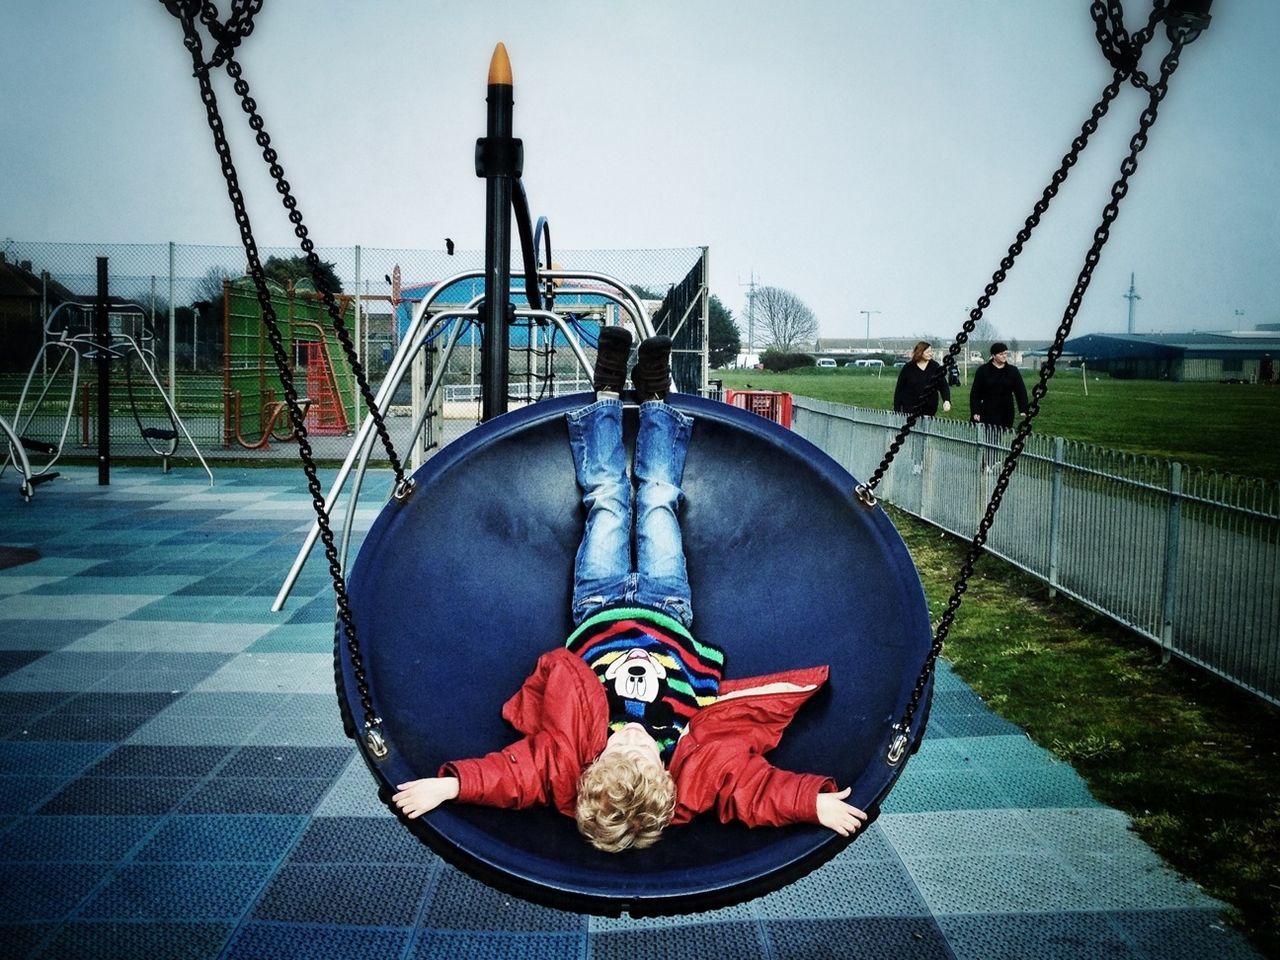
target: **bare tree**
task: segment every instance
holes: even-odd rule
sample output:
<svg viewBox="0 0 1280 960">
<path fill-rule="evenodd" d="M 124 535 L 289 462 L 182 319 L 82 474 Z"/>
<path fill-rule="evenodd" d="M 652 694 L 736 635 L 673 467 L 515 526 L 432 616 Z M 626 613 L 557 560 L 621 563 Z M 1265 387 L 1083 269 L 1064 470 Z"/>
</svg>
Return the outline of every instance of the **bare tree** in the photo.
<svg viewBox="0 0 1280 960">
<path fill-rule="evenodd" d="M 783 288 L 764 286 L 755 291 L 754 309 L 756 318 L 765 332 L 768 345 L 782 352 L 793 352 L 797 346 L 803 343 L 813 343 L 819 332 L 818 322 L 812 311 L 797 295 Z"/>
<path fill-rule="evenodd" d="M 224 287 L 224 281 L 232 279 L 231 273 L 223 267 L 212 267 L 200 278 L 194 282 L 194 287 L 196 295 L 195 299 L 211 303 L 220 303 L 223 295 Z"/>
<path fill-rule="evenodd" d="M 991 344 L 1000 339 L 1000 333 L 997 327 L 984 316 L 975 326 L 973 333 L 969 335 L 968 343 L 973 351 L 980 353 L 985 357 Z"/>
</svg>

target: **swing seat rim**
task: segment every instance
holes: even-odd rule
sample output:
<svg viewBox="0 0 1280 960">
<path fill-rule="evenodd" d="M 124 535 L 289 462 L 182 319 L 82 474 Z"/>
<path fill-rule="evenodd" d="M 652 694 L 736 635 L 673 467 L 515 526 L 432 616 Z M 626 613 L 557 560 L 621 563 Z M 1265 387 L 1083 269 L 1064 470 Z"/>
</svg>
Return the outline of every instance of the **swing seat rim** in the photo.
<svg viewBox="0 0 1280 960">
<path fill-rule="evenodd" d="M 335 631 L 335 678 L 345 726 L 378 784 L 378 796 L 412 834 L 445 861 L 492 888 L 541 905 L 602 916 L 663 916 L 701 912 L 741 903 L 784 887 L 829 861 L 870 828 L 880 814 L 880 805 L 906 766 L 905 760 L 864 771 L 855 786 L 855 801 L 860 784 L 866 797 L 858 804 L 869 814 L 866 826 L 848 839 L 813 823 L 767 829 L 771 839 L 758 849 L 732 857 L 730 869 L 706 861 L 693 870 L 640 870 L 602 875 L 588 868 L 566 871 L 565 864 L 517 851 L 515 857 L 476 816 L 495 812 L 509 818 L 533 814 L 556 818 L 575 834 L 585 857 L 602 856 L 617 864 L 650 851 L 599 854 L 578 837 L 570 819 L 554 811 L 491 811 L 446 805 L 414 821 L 401 816 L 390 800 L 404 769 L 398 762 L 394 735 L 387 738 L 392 750 L 382 760 L 372 754 L 360 734 L 352 706 L 361 703 L 344 629 L 339 621 Z M 890 521 L 881 510 L 868 510 L 852 500 L 857 481 L 827 454 L 802 437 L 761 416 L 724 403 L 673 393 L 668 401 L 698 421 L 719 423 L 803 460 L 821 482 L 837 486 L 872 523 L 888 547 L 889 575 L 914 581 L 925 630 L 915 629 L 916 663 L 924 664 L 932 638 L 917 572 Z M 563 419 L 564 414 L 593 401 L 594 394 L 584 393 L 535 403 L 484 422 L 439 450 L 414 474 L 415 494 L 408 502 L 430 495 L 432 479 L 463 468 L 478 450 L 515 440 L 530 426 Z M 918 749 L 925 730 L 933 683 L 931 675 L 906 750 L 907 758 Z M 353 608 L 359 609 L 363 567 L 370 562 L 362 547 L 349 577 Z M 883 718 L 877 756 L 884 758 L 898 733 L 892 726 L 900 714 Z M 367 544 L 396 508 L 394 501 L 383 509 L 366 538 Z M 715 815 L 706 813 L 689 826 L 673 829 L 684 832 Z M 657 845 L 680 843 L 680 837 L 672 834 Z"/>
</svg>

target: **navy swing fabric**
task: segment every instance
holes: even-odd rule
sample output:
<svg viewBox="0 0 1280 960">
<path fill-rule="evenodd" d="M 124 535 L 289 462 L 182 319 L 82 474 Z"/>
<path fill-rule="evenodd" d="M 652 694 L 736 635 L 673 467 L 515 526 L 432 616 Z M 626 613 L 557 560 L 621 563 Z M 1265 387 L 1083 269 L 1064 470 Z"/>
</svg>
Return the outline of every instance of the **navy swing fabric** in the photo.
<svg viewBox="0 0 1280 960">
<path fill-rule="evenodd" d="M 670 401 L 696 419 L 686 466 L 682 524 L 694 605 L 694 631 L 726 650 L 726 677 L 741 677 L 824 663 L 831 665 L 831 683 L 798 714 L 769 760 L 781 767 L 827 774 L 854 788 L 850 801 L 873 815 L 904 765 L 891 766 L 883 759 L 933 639 L 917 571 L 884 512 L 866 509 L 852 497 L 854 478 L 817 447 L 771 421 L 722 403 L 674 394 Z M 542 655 L 568 637 L 572 568 L 584 520 L 563 415 L 593 398 L 581 395 L 542 402 L 496 418 L 443 448 L 416 473 L 417 488 L 405 504 L 388 503 L 368 534 L 350 574 L 350 593 L 369 689 L 390 750 L 382 761 L 364 753 L 385 802 L 399 782 L 434 774 L 442 761 L 485 754 L 517 739 L 499 713 Z M 508 811 L 447 804 L 409 825 L 415 834 L 449 862 L 500 889 L 539 903 L 587 913 L 647 915 L 693 912 L 737 903 L 781 887 L 836 855 L 849 841 L 816 825 L 752 830 L 705 815 L 671 831 L 653 848 L 610 855 L 593 850 L 580 836 L 572 820 L 550 809 Z M 338 625 L 338 694 L 357 743 L 363 715 L 342 628 Z M 624 414 L 624 433 L 631 444 L 639 417 L 633 407 Z M 918 712 L 911 749 L 923 733 L 927 699 Z"/>
</svg>

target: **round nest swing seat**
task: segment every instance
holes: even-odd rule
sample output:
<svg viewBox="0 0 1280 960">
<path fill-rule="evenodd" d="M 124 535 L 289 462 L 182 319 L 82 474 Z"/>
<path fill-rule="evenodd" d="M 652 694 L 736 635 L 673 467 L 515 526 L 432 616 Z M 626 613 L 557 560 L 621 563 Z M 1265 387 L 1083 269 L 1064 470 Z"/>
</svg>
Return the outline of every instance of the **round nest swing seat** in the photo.
<svg viewBox="0 0 1280 960">
<path fill-rule="evenodd" d="M 338 625 L 337 676 L 344 717 L 387 803 L 396 784 L 435 773 L 443 761 L 486 754 L 518 739 L 499 714 L 541 656 L 569 636 L 573 563 L 585 516 L 574 476 L 564 414 L 594 399 L 580 395 L 537 403 L 484 423 L 438 451 L 415 475 L 416 488 L 406 502 L 388 504 L 375 521 L 350 572 L 350 597 L 370 696 L 390 752 L 380 760 L 371 755 L 358 730 L 363 711 L 344 631 Z M 670 401 L 696 420 L 684 474 L 685 503 L 681 518 L 694 606 L 694 632 L 726 650 L 726 677 L 743 677 L 820 664 L 831 666 L 830 682 L 797 715 L 768 759 L 781 768 L 826 774 L 853 788 L 849 801 L 874 816 L 906 762 L 890 765 L 885 758 L 933 640 L 918 572 L 884 512 L 865 508 L 851 494 L 856 481 L 818 447 L 763 417 L 714 401 L 674 394 Z M 689 913 L 738 903 L 784 886 L 837 855 L 850 841 L 815 824 L 755 830 L 705 814 L 645 850 L 606 855 L 588 846 L 571 819 L 549 808 L 515 811 L 446 804 L 407 827 L 442 858 L 499 890 L 557 908 L 613 916 Z M 925 726 L 931 678 L 908 738 L 907 755 L 917 748 Z M 627 443 L 633 442 L 639 416 L 628 406 L 623 420 Z"/>
</svg>

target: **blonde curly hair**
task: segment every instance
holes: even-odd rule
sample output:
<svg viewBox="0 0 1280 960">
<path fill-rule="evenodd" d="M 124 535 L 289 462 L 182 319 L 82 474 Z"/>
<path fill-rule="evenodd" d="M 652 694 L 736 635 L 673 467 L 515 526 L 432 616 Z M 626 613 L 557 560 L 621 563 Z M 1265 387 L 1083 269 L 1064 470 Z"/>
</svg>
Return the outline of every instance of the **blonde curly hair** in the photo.
<svg viewBox="0 0 1280 960">
<path fill-rule="evenodd" d="M 630 848 L 641 849 L 655 844 L 673 816 L 675 805 L 675 784 L 667 770 L 638 762 L 634 757 L 624 754 L 611 754 L 599 758 L 584 770 L 578 784 L 576 814 L 578 829 L 594 847 L 605 852 L 618 852 Z"/>
</svg>

